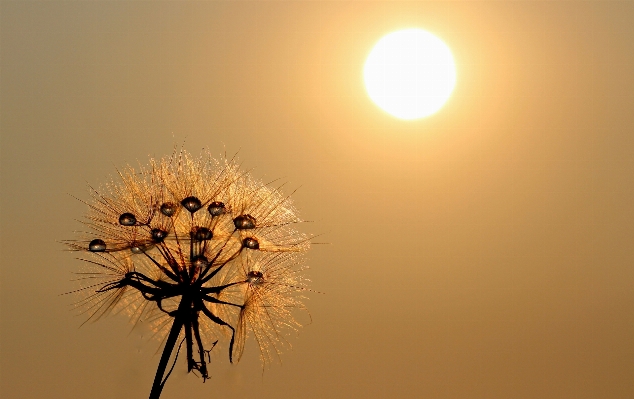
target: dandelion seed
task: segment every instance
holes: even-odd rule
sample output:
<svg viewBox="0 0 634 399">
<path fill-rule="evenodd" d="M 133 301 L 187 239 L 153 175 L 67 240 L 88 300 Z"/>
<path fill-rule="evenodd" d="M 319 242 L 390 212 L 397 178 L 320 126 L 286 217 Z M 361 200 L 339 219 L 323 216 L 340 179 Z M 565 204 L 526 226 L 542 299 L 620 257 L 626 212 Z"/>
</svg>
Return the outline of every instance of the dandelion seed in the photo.
<svg viewBox="0 0 634 399">
<path fill-rule="evenodd" d="M 150 323 L 159 338 L 167 336 L 149 398 L 158 399 L 172 370 L 166 372 L 171 358 L 174 363 L 183 342 L 189 372 L 196 372 L 208 380 L 209 351 L 223 344 L 227 345 L 230 362 L 240 361 L 248 335 L 253 334 L 265 363 L 285 345 L 284 331 L 294 331 L 298 326 L 291 309 L 304 310 L 300 293 L 306 290 L 301 274 L 304 267 L 301 254 L 309 248 L 309 238 L 291 227 L 300 221 L 289 197 L 243 173 L 233 160 L 216 161 L 207 152 L 197 159 L 182 151 L 160 160 L 150 160 L 150 165 L 136 170 L 129 167 L 103 189 L 92 189 L 86 224 L 90 231 L 80 239 L 66 242 L 70 249 L 87 253 L 90 259 L 82 259 L 91 270 L 86 272 L 89 277 L 79 279 L 87 285 L 77 291 L 87 294 L 75 304 L 89 315 L 87 320 L 96 320 L 111 313 L 126 312 L 135 320 Z M 199 212 L 205 206 L 208 212 Z"/>
</svg>

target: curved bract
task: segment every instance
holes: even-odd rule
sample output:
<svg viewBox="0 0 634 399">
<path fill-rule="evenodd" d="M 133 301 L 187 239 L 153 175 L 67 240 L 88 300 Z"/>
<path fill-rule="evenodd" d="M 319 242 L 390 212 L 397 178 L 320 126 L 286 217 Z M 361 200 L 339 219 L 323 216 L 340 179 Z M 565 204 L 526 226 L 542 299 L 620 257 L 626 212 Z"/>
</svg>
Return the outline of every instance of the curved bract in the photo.
<svg viewBox="0 0 634 399">
<path fill-rule="evenodd" d="M 179 339 L 184 340 L 189 371 L 196 370 L 207 380 L 208 352 L 220 342 L 228 344 L 229 359 L 234 362 L 240 359 L 247 335 L 251 332 L 259 345 L 264 363 L 268 361 L 285 341 L 280 333 L 299 327 L 292 314 L 293 309 L 303 308 L 301 293 L 307 288 L 300 272 L 304 269 L 302 255 L 309 247 L 309 237 L 297 231 L 295 226 L 301 221 L 289 197 L 251 177 L 232 160 L 215 160 L 207 152 L 196 158 L 182 151 L 160 160 L 151 159 L 149 165 L 138 169 L 128 167 L 102 189 L 91 189 L 88 214 L 85 223 L 89 229 L 80 240 L 67 241 L 71 249 L 88 253 L 85 264 L 88 269 L 81 273 L 86 284 L 79 292 L 89 293 L 77 303 L 93 321 L 113 311 L 125 311 L 136 321 L 142 320 L 151 325 L 160 337 L 168 336 L 153 389 L 157 398 L 165 381 L 163 375 L 173 347 Z"/>
</svg>

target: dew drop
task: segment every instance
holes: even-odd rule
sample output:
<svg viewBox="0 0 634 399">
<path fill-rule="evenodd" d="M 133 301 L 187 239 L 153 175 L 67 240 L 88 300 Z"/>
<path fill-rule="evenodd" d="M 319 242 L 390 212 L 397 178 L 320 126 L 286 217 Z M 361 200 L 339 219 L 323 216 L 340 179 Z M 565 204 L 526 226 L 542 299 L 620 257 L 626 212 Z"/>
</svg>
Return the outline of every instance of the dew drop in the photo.
<svg viewBox="0 0 634 399">
<path fill-rule="evenodd" d="M 196 226 L 194 227 L 193 227 L 190 235 L 191 237 L 198 241 L 202 241 L 209 240 L 211 239 L 213 235 L 212 231 L 205 227 Z"/>
<path fill-rule="evenodd" d="M 263 274 L 259 271 L 248 271 L 246 281 L 251 284 L 256 284 L 260 283 L 263 278 Z"/>
<path fill-rule="evenodd" d="M 222 215 L 225 211 L 225 205 L 223 202 L 213 201 L 208 207 L 208 211 L 211 215 L 212 216 L 217 216 Z"/>
<path fill-rule="evenodd" d="M 89 243 L 88 250 L 92 252 L 104 252 L 106 249 L 106 244 L 103 240 L 99 239 L 94 239 Z"/>
<path fill-rule="evenodd" d="M 192 267 L 196 269 L 200 270 L 206 267 L 209 263 L 208 259 L 203 255 L 198 255 L 192 259 Z"/>
<path fill-rule="evenodd" d="M 248 237 L 243 239 L 243 246 L 247 248 L 255 250 L 259 249 L 259 243 L 257 239 L 252 237 Z"/>
<path fill-rule="evenodd" d="M 251 229 L 255 228 L 256 224 L 256 219 L 252 216 L 248 214 L 244 214 L 239 216 L 234 219 L 234 222 L 235 228 L 240 230 L 247 229 Z"/>
<path fill-rule="evenodd" d="M 134 254 L 139 254 L 144 253 L 150 249 L 151 249 L 153 245 L 149 244 L 134 244 L 130 247 L 130 251 Z"/>
<path fill-rule="evenodd" d="M 176 212 L 177 210 L 177 206 L 175 203 L 169 202 L 165 202 L 160 206 L 160 210 L 162 214 L 169 217 L 173 216 Z"/>
<path fill-rule="evenodd" d="M 119 218 L 119 223 L 124 226 L 131 226 L 135 225 L 137 221 L 135 215 L 126 212 L 126 213 L 121 214 Z"/>
<path fill-rule="evenodd" d="M 151 232 L 152 240 L 157 243 L 163 242 L 166 237 L 167 237 L 168 233 L 168 232 L 159 228 L 155 228 L 151 230 Z"/>
<path fill-rule="evenodd" d="M 202 207 L 201 201 L 196 197 L 195 196 L 191 196 L 186 198 L 181 201 L 181 205 L 191 213 L 193 214 L 194 213 Z"/>
</svg>

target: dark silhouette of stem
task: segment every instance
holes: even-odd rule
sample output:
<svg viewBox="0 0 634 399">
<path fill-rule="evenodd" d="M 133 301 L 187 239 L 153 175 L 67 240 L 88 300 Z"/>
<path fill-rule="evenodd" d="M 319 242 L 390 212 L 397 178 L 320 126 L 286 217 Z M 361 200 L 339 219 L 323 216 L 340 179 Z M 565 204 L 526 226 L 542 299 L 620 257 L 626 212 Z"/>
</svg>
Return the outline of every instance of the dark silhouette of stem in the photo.
<svg viewBox="0 0 634 399">
<path fill-rule="evenodd" d="M 173 350 L 178 339 L 181 330 L 183 326 L 188 309 L 188 302 L 183 298 L 175 314 L 173 323 L 167 339 L 165 345 L 157 370 L 150 394 L 149 399 L 159 399 L 163 388 L 166 381 L 163 377 Z"/>
</svg>

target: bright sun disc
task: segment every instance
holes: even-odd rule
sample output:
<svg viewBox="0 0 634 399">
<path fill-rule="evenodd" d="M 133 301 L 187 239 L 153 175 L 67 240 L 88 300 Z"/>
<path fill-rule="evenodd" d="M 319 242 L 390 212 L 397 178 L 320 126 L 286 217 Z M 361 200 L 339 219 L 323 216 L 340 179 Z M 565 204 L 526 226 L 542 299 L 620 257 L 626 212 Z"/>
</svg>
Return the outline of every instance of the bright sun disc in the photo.
<svg viewBox="0 0 634 399">
<path fill-rule="evenodd" d="M 381 38 L 371 51 L 366 61 L 363 72 L 366 89 L 371 99 L 381 108 L 397 118 L 409 120 L 428 116 L 439 110 L 448 99 L 454 88 L 456 80 L 455 64 L 450 50 L 444 42 L 430 33 L 423 30 L 414 28 L 393 32 Z"/>
</svg>

